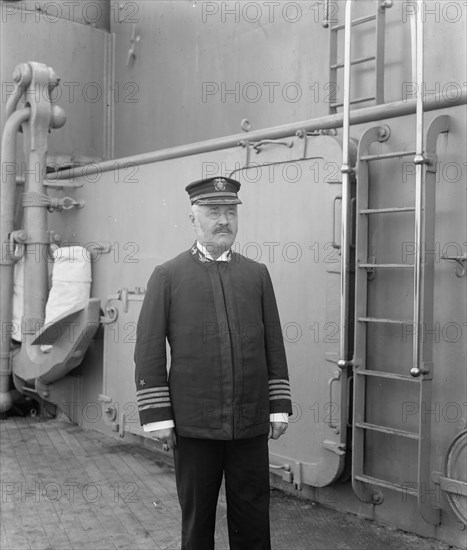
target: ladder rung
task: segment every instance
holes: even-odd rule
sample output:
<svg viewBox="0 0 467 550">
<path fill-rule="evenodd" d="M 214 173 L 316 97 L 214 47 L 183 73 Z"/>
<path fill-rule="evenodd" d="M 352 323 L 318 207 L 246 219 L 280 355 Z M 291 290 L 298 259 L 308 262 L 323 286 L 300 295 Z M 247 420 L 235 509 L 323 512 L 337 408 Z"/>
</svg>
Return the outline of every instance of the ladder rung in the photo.
<svg viewBox="0 0 467 550">
<path fill-rule="evenodd" d="M 387 207 L 389 208 L 373 209 L 363 209 L 358 212 L 361 214 L 371 214 L 390 213 L 409 212 L 413 212 L 415 211 L 415 207 Z"/>
<path fill-rule="evenodd" d="M 357 265 L 359 266 L 357 267 L 365 269 L 380 268 L 397 268 L 395 269 L 404 268 L 408 268 L 413 269 L 415 265 L 411 264 L 379 264 L 365 263 L 361 263 Z"/>
<path fill-rule="evenodd" d="M 391 489 L 408 494 L 414 495 L 418 495 L 418 490 L 414 487 L 415 483 L 400 484 L 394 483 L 388 481 L 375 478 L 365 475 L 355 475 L 354 478 L 359 481 L 386 488 Z"/>
<path fill-rule="evenodd" d="M 394 373 L 376 371 L 367 369 L 362 370 L 358 369 L 354 369 L 354 374 L 358 375 L 371 376 L 383 378 L 387 378 L 396 380 L 400 380 L 410 382 L 418 382 L 422 379 L 420 378 L 407 375 L 402 375 Z"/>
<path fill-rule="evenodd" d="M 366 56 L 368 57 L 355 58 L 357 59 L 351 61 L 351 65 L 355 65 L 364 63 L 375 60 L 377 58 L 374 56 Z M 339 69 L 344 67 L 346 65 L 343 63 L 336 63 L 338 64 L 331 65 L 330 68 L 333 69 Z"/>
<path fill-rule="evenodd" d="M 404 430 L 396 429 L 364 422 L 356 422 L 354 425 L 359 428 L 378 432 L 407 438 L 419 440 L 420 436 L 418 434 Z"/>
<path fill-rule="evenodd" d="M 357 321 L 364 322 L 386 323 L 393 324 L 405 324 L 414 325 L 413 321 L 408 320 L 394 319 L 379 318 L 367 317 L 359 317 Z"/>
<path fill-rule="evenodd" d="M 353 100 L 350 101 L 350 104 L 354 104 L 361 103 L 369 101 L 375 100 L 375 97 L 373 96 L 369 97 L 366 97 L 360 98 Z M 331 106 L 335 108 L 340 107 L 342 107 L 344 104 L 342 102 L 338 103 L 332 103 L 331 101 Z"/>
<path fill-rule="evenodd" d="M 399 151 L 397 152 L 391 152 L 371 155 L 367 155 L 361 156 L 359 160 L 367 161 L 378 160 L 388 159 L 393 158 L 397 158 L 409 156 L 415 156 L 416 152 L 414 151 Z"/>
<path fill-rule="evenodd" d="M 376 15 L 370 15 L 364 17 L 358 18 L 352 21 L 352 26 L 356 26 L 362 24 L 372 21 L 376 19 Z M 345 24 L 341 24 L 333 27 L 331 27 L 331 31 L 337 31 L 342 30 L 345 28 Z"/>
</svg>

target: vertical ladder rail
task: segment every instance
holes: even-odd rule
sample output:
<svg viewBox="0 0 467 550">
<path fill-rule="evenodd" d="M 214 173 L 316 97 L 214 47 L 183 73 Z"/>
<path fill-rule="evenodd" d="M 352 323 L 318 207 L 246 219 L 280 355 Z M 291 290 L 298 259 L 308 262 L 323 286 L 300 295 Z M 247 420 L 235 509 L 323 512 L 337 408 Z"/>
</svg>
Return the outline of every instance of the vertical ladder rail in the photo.
<svg viewBox="0 0 467 550">
<path fill-rule="evenodd" d="M 420 386 L 419 409 L 419 432 L 420 440 L 418 450 L 418 463 L 417 496 L 420 513 L 426 522 L 436 525 L 440 523 L 440 512 L 435 496 L 435 487 L 432 482 L 430 468 L 431 416 L 425 412 L 431 409 L 432 396 L 433 360 L 434 286 L 434 280 L 435 204 L 437 164 L 436 146 L 439 134 L 448 132 L 450 120 L 449 116 L 443 115 L 434 119 L 429 125 L 426 136 L 426 151 L 424 164 L 420 165 L 421 173 L 421 215 L 422 221 L 420 231 L 421 240 L 420 261 L 420 272 L 418 308 L 418 316 L 419 324 L 414 326 L 414 346 L 417 341 L 417 363 L 413 360 L 413 367 L 410 373 L 413 377 L 418 378 Z"/>
<path fill-rule="evenodd" d="M 341 269 L 340 324 L 339 354 L 338 367 L 345 370 L 350 364 L 348 354 L 349 288 L 350 241 L 351 223 L 350 217 L 351 195 L 351 177 L 354 172 L 350 164 L 350 104 L 351 70 L 352 30 L 352 0 L 348 0 L 346 4 L 345 21 L 346 28 L 345 37 L 344 82 L 343 136 L 343 157 L 341 170 L 342 176 L 342 212 L 341 235 Z"/>
<path fill-rule="evenodd" d="M 384 104 L 384 91 L 385 47 L 385 15 L 388 8 L 392 7 L 393 3 L 392 1 L 384 0 L 380 3 L 378 3 L 376 21 L 376 38 L 375 81 L 375 104 Z"/>
<path fill-rule="evenodd" d="M 357 498 L 363 502 L 377 504 L 383 501 L 383 494 L 358 478 L 364 475 L 365 433 L 364 429 L 357 429 L 356 425 L 366 422 L 366 379 L 358 374 L 366 369 L 367 327 L 357 319 L 367 316 L 367 277 L 366 273 L 361 274 L 356 268 L 355 311 L 355 351 L 353 363 L 355 371 L 354 382 L 353 439 L 352 486 Z M 382 142 L 388 139 L 390 132 L 383 132 L 381 127 L 372 127 L 365 131 L 359 140 L 357 158 L 357 216 L 356 263 L 360 258 L 366 261 L 368 257 L 368 233 L 369 217 L 359 215 L 359 211 L 368 209 L 369 203 L 369 163 L 362 160 L 362 157 L 368 156 L 371 144 L 378 141 Z"/>
<path fill-rule="evenodd" d="M 426 417 L 426 408 L 422 406 L 427 403 L 431 406 L 431 401 L 433 368 L 432 357 L 433 345 L 431 332 L 428 341 L 423 329 L 428 325 L 431 331 L 433 322 L 434 262 L 433 254 L 434 242 L 436 155 L 436 141 L 440 131 L 447 131 L 449 124 L 449 117 L 439 117 L 429 127 L 427 138 L 427 149 L 425 153 L 424 140 L 424 27 L 421 15 L 417 15 L 415 24 L 417 93 L 416 98 L 416 142 L 414 162 L 416 168 L 415 179 L 415 246 L 413 352 L 413 364 L 410 373 L 413 377 L 420 377 L 419 412 L 419 436 L 417 478 L 417 497 L 420 513 L 427 522 L 436 525 L 440 522 L 440 509 L 434 507 L 432 485 L 430 478 L 430 461 L 427 455 L 430 451 L 431 428 L 430 421 Z"/>
<path fill-rule="evenodd" d="M 350 104 L 364 103 L 369 101 L 373 101 L 377 104 L 384 104 L 384 69 L 385 47 L 385 11 L 393 6 L 393 0 L 376 0 L 376 14 L 369 15 L 348 21 L 346 14 L 345 24 L 330 25 L 329 14 L 329 2 L 325 2 L 325 17 L 322 24 L 326 28 L 330 26 L 330 47 L 329 60 L 330 58 L 329 73 L 329 113 L 336 113 L 338 107 L 345 107 L 345 97 L 342 103 L 338 102 L 336 96 L 338 87 L 337 80 L 338 69 L 346 69 L 348 64 L 350 66 L 374 62 L 375 84 L 375 88 L 374 95 L 354 99 L 350 99 Z M 360 57 L 356 59 L 347 59 L 342 63 L 338 63 L 338 32 L 344 29 L 347 36 L 351 31 L 351 27 L 372 22 L 375 21 L 375 55 Z M 348 13 L 348 4 L 353 0 L 346 0 L 346 6 L 345 13 Z M 346 78 L 344 74 L 344 97 L 346 93 Z"/>
</svg>

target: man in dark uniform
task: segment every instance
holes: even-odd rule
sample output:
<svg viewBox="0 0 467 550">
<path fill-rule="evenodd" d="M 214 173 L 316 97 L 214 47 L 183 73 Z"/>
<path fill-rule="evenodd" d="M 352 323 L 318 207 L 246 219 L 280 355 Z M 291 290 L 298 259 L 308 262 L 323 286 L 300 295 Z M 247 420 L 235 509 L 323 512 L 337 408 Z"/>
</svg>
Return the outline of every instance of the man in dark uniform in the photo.
<svg viewBox="0 0 467 550">
<path fill-rule="evenodd" d="M 214 548 L 215 516 L 218 497 L 223 475 L 225 482 L 230 549 L 235 550 L 270 550 L 268 436 L 277 439 L 285 432 L 291 407 L 288 373 L 281 329 L 273 288 L 266 266 L 231 251 L 238 228 L 237 213 L 239 182 L 230 178 L 208 178 L 186 186 L 192 205 L 190 218 L 198 240 L 191 248 L 156 268 L 149 281 L 138 324 L 135 354 L 135 379 L 140 419 L 145 431 L 149 431 L 168 448 L 173 448 L 178 495 L 182 511 L 182 550 L 210 550 Z M 167 376 L 166 338 L 170 346 L 170 370 Z"/>
</svg>

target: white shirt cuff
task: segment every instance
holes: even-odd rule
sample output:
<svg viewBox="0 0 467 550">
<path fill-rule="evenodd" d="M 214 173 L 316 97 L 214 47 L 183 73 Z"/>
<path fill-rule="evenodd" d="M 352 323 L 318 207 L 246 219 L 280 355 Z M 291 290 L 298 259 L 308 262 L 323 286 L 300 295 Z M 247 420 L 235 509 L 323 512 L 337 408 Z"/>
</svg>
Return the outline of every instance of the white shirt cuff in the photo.
<svg viewBox="0 0 467 550">
<path fill-rule="evenodd" d="M 270 416 L 270 422 L 281 422 L 288 423 L 288 413 L 271 413 Z"/>
<path fill-rule="evenodd" d="M 173 420 L 154 422 L 147 424 L 143 425 L 143 430 L 146 432 L 150 432 L 165 429 L 174 428 L 174 424 Z M 270 422 L 281 422 L 288 423 L 288 413 L 270 413 Z"/>
<path fill-rule="evenodd" d="M 174 428 L 174 421 L 172 420 L 165 420 L 167 421 L 162 421 L 154 422 L 146 424 L 143 425 L 143 430 L 146 432 L 150 432 L 158 430 L 173 428 Z"/>
</svg>

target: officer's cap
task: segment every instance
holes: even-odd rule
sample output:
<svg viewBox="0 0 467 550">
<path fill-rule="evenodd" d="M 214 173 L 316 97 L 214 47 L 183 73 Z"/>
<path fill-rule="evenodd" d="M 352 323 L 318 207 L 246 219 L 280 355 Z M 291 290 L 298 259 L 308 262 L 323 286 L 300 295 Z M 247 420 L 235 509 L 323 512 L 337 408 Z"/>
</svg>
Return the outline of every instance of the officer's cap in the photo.
<svg viewBox="0 0 467 550">
<path fill-rule="evenodd" d="M 237 195 L 241 185 L 238 181 L 227 177 L 212 177 L 205 179 L 199 180 L 189 184 L 186 188 L 192 204 L 205 205 L 211 205 L 216 204 L 220 205 L 229 204 L 242 204 Z"/>
</svg>

